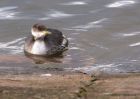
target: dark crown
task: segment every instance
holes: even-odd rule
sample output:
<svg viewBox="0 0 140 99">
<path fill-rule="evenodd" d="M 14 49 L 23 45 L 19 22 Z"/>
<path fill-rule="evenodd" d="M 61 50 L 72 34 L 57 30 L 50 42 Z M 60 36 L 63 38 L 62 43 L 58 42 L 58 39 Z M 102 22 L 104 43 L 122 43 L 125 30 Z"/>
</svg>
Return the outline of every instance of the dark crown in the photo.
<svg viewBox="0 0 140 99">
<path fill-rule="evenodd" d="M 33 29 L 40 31 L 43 31 L 47 29 L 45 25 L 39 24 L 34 24 L 33 27 Z"/>
</svg>

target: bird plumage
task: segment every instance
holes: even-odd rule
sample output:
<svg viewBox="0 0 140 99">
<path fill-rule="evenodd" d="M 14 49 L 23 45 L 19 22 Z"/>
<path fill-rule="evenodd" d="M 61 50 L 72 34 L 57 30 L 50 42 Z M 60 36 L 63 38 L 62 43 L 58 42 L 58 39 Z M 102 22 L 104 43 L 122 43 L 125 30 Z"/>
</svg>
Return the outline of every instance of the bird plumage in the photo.
<svg viewBox="0 0 140 99">
<path fill-rule="evenodd" d="M 43 25 L 39 25 L 37 24 L 35 28 L 35 25 L 33 26 L 32 31 L 32 35 L 28 37 L 27 38 L 25 42 L 24 49 L 24 51 L 31 54 L 40 55 L 50 56 L 52 55 L 61 54 L 65 51 L 67 50 L 68 45 L 68 41 L 66 37 L 64 37 L 64 35 L 58 30 L 49 28 L 45 28 L 45 26 Z M 43 32 L 45 33 L 45 32 L 49 34 L 44 35 Z"/>
</svg>

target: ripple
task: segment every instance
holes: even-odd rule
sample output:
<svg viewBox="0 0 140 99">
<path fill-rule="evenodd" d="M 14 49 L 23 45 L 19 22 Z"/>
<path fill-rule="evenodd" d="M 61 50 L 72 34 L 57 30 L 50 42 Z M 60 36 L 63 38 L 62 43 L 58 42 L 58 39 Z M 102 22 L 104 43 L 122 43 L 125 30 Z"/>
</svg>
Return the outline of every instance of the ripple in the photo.
<svg viewBox="0 0 140 99">
<path fill-rule="evenodd" d="M 135 73 L 140 72 L 140 68 L 139 63 L 140 63 L 139 58 L 135 58 L 131 57 L 127 58 L 121 57 L 116 59 L 115 59 L 112 61 L 108 61 L 107 63 L 107 61 L 103 63 L 99 63 L 91 62 L 91 64 L 88 64 L 83 67 L 68 68 L 64 68 L 67 70 L 72 71 L 84 72 L 83 73 L 94 75 L 93 74 L 97 75 L 96 74 L 98 75 L 103 74 L 105 73 L 106 74 L 118 74 L 123 73 L 121 74 L 130 73 Z M 91 60 L 93 60 L 92 58 Z M 88 63 L 90 63 L 89 61 Z"/>
<path fill-rule="evenodd" d="M 25 37 L 21 38 L 19 38 L 9 42 L 0 42 L 0 51 L 6 51 L 6 52 L 11 54 L 15 54 L 23 52 L 23 46 Z"/>
<path fill-rule="evenodd" d="M 4 7 L 0 8 L 0 11 L 11 10 L 18 8 L 17 6 L 10 6 L 8 7 Z"/>
<path fill-rule="evenodd" d="M 96 9 L 98 10 L 94 10 L 88 11 L 91 13 L 100 13 L 98 12 L 104 10 L 102 9 Z"/>
<path fill-rule="evenodd" d="M 98 47 L 105 50 L 109 50 L 109 48 L 105 47 L 102 45 L 97 44 L 93 43 L 90 43 L 90 45 Z"/>
<path fill-rule="evenodd" d="M 65 30 L 69 30 L 82 31 L 88 31 L 88 29 L 93 28 L 99 28 L 103 26 L 98 24 L 103 23 L 101 22 L 105 21 L 109 18 L 104 18 L 99 20 L 91 22 L 90 22 L 84 25 L 80 25 L 69 28 L 64 28 Z"/>
<path fill-rule="evenodd" d="M 71 27 L 73 28 L 63 28 L 64 30 L 68 30 L 81 31 L 88 31 L 85 29 L 78 29 Z"/>
<path fill-rule="evenodd" d="M 113 36 L 121 38 L 130 37 L 136 36 L 140 35 L 140 31 L 136 31 L 138 32 L 125 33 L 117 33 L 117 36 L 116 34 Z"/>
<path fill-rule="evenodd" d="M 114 74 L 127 73 L 138 72 L 140 71 L 136 69 L 140 66 L 139 65 L 135 65 L 135 66 L 134 68 L 135 61 L 132 62 L 117 63 L 103 64 L 96 64 L 92 66 L 81 67 L 75 68 L 66 68 L 66 70 L 77 71 L 78 71 L 88 74 L 92 74 L 90 75 L 95 74 L 95 75 L 98 74 L 96 75 L 104 73 L 109 74 Z"/>
<path fill-rule="evenodd" d="M 15 10 L 19 7 L 16 6 L 11 6 L 7 7 L 4 7 L 0 8 L 0 19 L 16 19 L 20 17 L 18 17 L 19 13 L 22 13 L 20 12 L 13 11 Z"/>
<path fill-rule="evenodd" d="M 76 50 L 80 50 L 82 48 L 76 47 L 72 47 L 69 49 Z"/>
<path fill-rule="evenodd" d="M 140 42 L 135 43 L 128 45 L 131 47 L 140 46 Z"/>
<path fill-rule="evenodd" d="M 62 3 L 59 5 L 86 5 L 88 3 L 84 1 L 75 1 L 73 2 Z"/>
<path fill-rule="evenodd" d="M 118 73 L 123 71 L 117 68 L 117 67 L 123 64 L 118 64 L 118 65 L 111 63 L 113 64 L 97 64 L 93 66 L 80 67 L 76 68 L 66 68 L 66 70 L 78 71 L 88 74 L 94 74 L 102 72 L 105 73 L 113 73 L 111 74 L 115 73 Z"/>
<path fill-rule="evenodd" d="M 133 62 L 138 62 L 140 60 L 129 60 Z"/>
<path fill-rule="evenodd" d="M 106 5 L 106 7 L 111 8 L 116 8 L 124 6 L 128 6 L 136 3 L 136 1 L 132 0 L 120 0 L 122 1 L 117 1 L 110 4 Z"/>
<path fill-rule="evenodd" d="M 47 13 L 46 13 L 45 17 L 41 18 L 38 19 L 41 20 L 46 20 L 50 19 L 63 18 L 75 16 L 75 14 L 68 14 L 62 11 L 52 10 L 51 10 Z"/>
<path fill-rule="evenodd" d="M 128 33 L 122 35 L 125 37 L 129 37 L 133 36 L 140 35 L 140 32 L 134 32 L 132 33 Z"/>
<path fill-rule="evenodd" d="M 80 50 L 81 51 L 85 51 L 85 49 L 78 47 L 70 47 L 69 50 L 73 50 L 76 51 Z"/>
</svg>

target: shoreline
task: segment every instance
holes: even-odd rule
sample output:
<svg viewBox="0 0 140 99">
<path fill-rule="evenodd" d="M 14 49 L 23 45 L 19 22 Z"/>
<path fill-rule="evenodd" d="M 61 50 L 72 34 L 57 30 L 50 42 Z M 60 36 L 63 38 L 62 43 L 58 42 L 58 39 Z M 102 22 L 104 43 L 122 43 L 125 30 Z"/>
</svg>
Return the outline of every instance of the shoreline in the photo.
<svg viewBox="0 0 140 99">
<path fill-rule="evenodd" d="M 109 99 L 115 99 L 119 96 L 119 99 L 133 99 L 140 98 L 140 91 L 139 93 L 140 87 L 139 88 L 140 80 L 140 74 L 135 74 L 107 76 L 102 77 L 102 76 L 97 77 L 84 74 L 80 73 L 74 73 L 72 74 L 59 74 L 39 76 L 37 75 L 0 75 L 0 98 L 3 99 L 30 99 L 94 99 L 92 98 L 96 96 L 100 99 L 106 98 Z"/>
<path fill-rule="evenodd" d="M 53 72 L 49 70 L 41 73 L 40 72 L 35 74 L 34 75 L 34 71 L 35 71 L 42 67 L 36 67 L 38 68 L 33 68 L 35 69 L 32 74 L 27 74 L 25 73 L 29 71 L 25 71 L 26 70 L 25 68 L 23 75 L 22 73 L 12 74 L 13 72 L 8 71 L 4 71 L 3 75 L 1 72 L 0 77 L 0 99 L 93 99 L 93 97 L 97 97 L 99 99 L 117 99 L 115 98 L 124 99 L 133 99 L 140 98 L 140 91 L 139 93 L 140 87 L 139 88 L 140 80 L 140 73 L 132 73 L 108 74 L 103 72 L 97 71 L 93 75 L 89 75 L 80 71 L 73 71 L 61 70 L 61 68 L 54 68 Z M 31 70 L 33 69 L 32 67 L 28 68 L 29 67 L 24 64 L 32 61 L 28 59 L 28 58 L 20 56 L 12 56 L 2 55 L 2 57 L 0 57 L 1 61 L 0 61 L 2 65 L 6 63 L 8 67 L 10 63 L 10 67 L 16 68 L 16 66 L 22 66 Z"/>
</svg>

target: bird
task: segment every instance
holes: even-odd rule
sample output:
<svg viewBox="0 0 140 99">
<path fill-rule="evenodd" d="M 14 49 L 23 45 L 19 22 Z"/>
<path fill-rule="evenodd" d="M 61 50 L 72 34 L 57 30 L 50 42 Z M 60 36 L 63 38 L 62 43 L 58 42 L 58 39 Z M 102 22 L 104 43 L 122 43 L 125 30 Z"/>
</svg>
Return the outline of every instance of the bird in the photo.
<svg viewBox="0 0 140 99">
<path fill-rule="evenodd" d="M 37 24 L 39 23 L 35 24 L 34 24 L 31 29 L 31 35 L 26 38 L 24 46 L 24 52 L 29 54 L 41 56 L 51 56 L 60 55 L 67 50 L 68 50 L 68 46 L 69 42 L 67 38 L 66 38 L 62 32 L 56 29 L 48 28 L 44 25 L 42 24 Z"/>
</svg>

